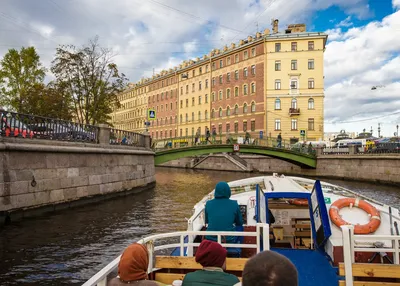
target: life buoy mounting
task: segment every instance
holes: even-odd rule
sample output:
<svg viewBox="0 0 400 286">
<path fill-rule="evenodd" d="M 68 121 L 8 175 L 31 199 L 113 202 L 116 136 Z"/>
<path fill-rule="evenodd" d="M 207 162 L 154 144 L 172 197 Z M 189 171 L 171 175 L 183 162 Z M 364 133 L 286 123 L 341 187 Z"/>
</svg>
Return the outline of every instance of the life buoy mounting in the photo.
<svg viewBox="0 0 400 286">
<path fill-rule="evenodd" d="M 363 200 L 356 198 L 343 198 L 334 202 L 331 206 L 329 210 L 329 215 L 331 220 L 335 225 L 339 227 L 343 225 L 350 225 L 352 224 L 342 219 L 339 213 L 340 209 L 347 207 L 357 207 L 363 210 L 368 213 L 370 219 L 369 223 L 362 225 L 358 224 L 354 226 L 354 234 L 368 234 L 373 233 L 379 228 L 381 221 L 380 212 L 373 206 L 367 202 Z"/>
</svg>

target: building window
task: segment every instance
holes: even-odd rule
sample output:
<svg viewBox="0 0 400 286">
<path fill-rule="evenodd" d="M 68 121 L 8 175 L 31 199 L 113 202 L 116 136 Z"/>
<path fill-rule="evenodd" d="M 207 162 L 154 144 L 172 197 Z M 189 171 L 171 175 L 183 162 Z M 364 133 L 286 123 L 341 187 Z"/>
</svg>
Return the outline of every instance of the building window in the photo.
<svg viewBox="0 0 400 286">
<path fill-rule="evenodd" d="M 219 83 L 222 84 L 223 82 L 223 77 L 221 74 L 219 77 Z"/>
<path fill-rule="evenodd" d="M 214 118 L 215 116 L 215 111 L 216 110 L 212 109 L 211 114 L 211 118 Z"/>
<path fill-rule="evenodd" d="M 311 97 L 308 101 L 308 109 L 310 110 L 314 109 L 314 99 L 312 98 Z"/>
<path fill-rule="evenodd" d="M 186 99 L 186 107 L 190 106 L 189 105 L 189 101 L 190 100 Z"/>
<path fill-rule="evenodd" d="M 235 56 L 235 63 L 238 63 L 239 61 L 239 56 L 237 53 Z"/>
<path fill-rule="evenodd" d="M 183 108 L 183 100 L 181 100 L 180 103 L 180 108 Z"/>
<path fill-rule="evenodd" d="M 189 93 L 189 85 L 186 85 L 186 94 Z"/>
<path fill-rule="evenodd" d="M 196 121 L 195 120 L 195 115 L 193 111 L 192 113 L 192 122 Z"/>
<path fill-rule="evenodd" d="M 256 91 L 256 87 L 255 83 L 252 83 L 251 86 L 251 93 L 255 93 Z"/>
<path fill-rule="evenodd" d="M 246 77 L 248 76 L 248 70 L 249 69 L 245 68 L 243 70 L 243 76 Z"/>
<path fill-rule="evenodd" d="M 297 99 L 295 98 L 294 97 L 291 101 L 291 108 L 296 109 L 297 109 Z"/>
<path fill-rule="evenodd" d="M 247 105 L 248 104 L 244 103 L 243 108 L 243 113 L 247 113 Z"/>
<path fill-rule="evenodd" d="M 291 89 L 297 89 L 298 87 L 297 88 L 298 83 L 297 79 L 292 79 L 291 82 Z"/>
<path fill-rule="evenodd" d="M 280 90 L 281 88 L 281 82 L 278 78 L 278 80 L 275 80 L 275 90 Z"/>
<path fill-rule="evenodd" d="M 181 95 L 183 95 L 183 87 L 181 87 Z M 153 101 L 154 101 L 154 100 L 153 99 Z"/>
<path fill-rule="evenodd" d="M 208 120 L 208 112 L 209 111 L 205 110 L 205 120 Z"/>
<path fill-rule="evenodd" d="M 251 131 L 255 131 L 255 122 L 253 119 L 251 122 Z"/>
<path fill-rule="evenodd" d="M 218 129 L 219 134 L 222 134 L 222 124 L 219 124 L 219 129 L 218 127 L 219 131 Z"/>
<path fill-rule="evenodd" d="M 185 128 L 185 136 L 188 137 L 188 128 Z"/>
<path fill-rule="evenodd" d="M 281 130 L 281 120 L 279 119 L 275 119 L 275 130 Z"/>
<path fill-rule="evenodd" d="M 203 89 L 202 88 L 202 83 L 203 82 L 199 81 L 199 90 Z"/>
<path fill-rule="evenodd" d="M 206 74 L 209 70 L 209 65 L 206 65 L 205 70 Z"/>
<path fill-rule="evenodd" d="M 227 65 L 230 65 L 231 63 L 231 57 L 227 57 Z"/>
<path fill-rule="evenodd" d="M 235 80 L 238 80 L 239 78 L 239 72 L 237 69 L 235 72 Z"/>
<path fill-rule="evenodd" d="M 202 67 L 199 67 L 199 73 L 201 76 L 202 72 Z"/>
<path fill-rule="evenodd" d="M 195 104 L 195 99 L 196 98 L 192 97 L 192 106 L 196 105 Z"/>
<path fill-rule="evenodd" d="M 205 88 L 208 88 L 208 79 L 206 79 L 205 82 Z"/>
<path fill-rule="evenodd" d="M 202 98 L 201 94 L 198 98 L 198 103 L 199 105 L 202 104 Z"/>
<path fill-rule="evenodd" d="M 226 94 L 226 98 L 229 99 L 231 94 L 231 90 L 229 89 L 227 89 Z"/>
<path fill-rule="evenodd" d="M 230 133 L 230 125 L 228 122 L 226 125 L 226 132 L 229 133 Z"/>
<path fill-rule="evenodd" d="M 309 70 L 313 70 L 314 68 L 314 59 L 309 59 L 308 62 L 308 68 Z"/>
<path fill-rule="evenodd" d="M 308 50 L 314 50 L 314 41 L 308 41 Z"/>
<path fill-rule="evenodd" d="M 185 117 L 185 122 L 188 122 L 188 114 L 186 112 Z"/>
<path fill-rule="evenodd" d="M 253 65 L 251 67 L 251 74 L 254 75 L 256 74 L 256 67 L 257 66 Z"/>
<path fill-rule="evenodd" d="M 180 129 L 180 137 L 184 136 L 183 135 L 182 129 Z"/>
<path fill-rule="evenodd" d="M 243 132 L 246 132 L 247 130 L 247 121 L 244 121 L 243 124 Z"/>
<path fill-rule="evenodd" d="M 281 101 L 278 97 L 275 101 L 275 110 L 281 110 Z"/>
<path fill-rule="evenodd" d="M 219 109 L 219 117 L 222 117 L 223 116 L 223 112 L 221 106 Z"/>
<path fill-rule="evenodd" d="M 251 51 L 251 56 L 254 57 L 256 56 L 256 48 L 252 48 Z"/>
<path fill-rule="evenodd" d="M 220 68 L 223 68 L 223 60 L 221 59 L 219 64 Z"/>
<path fill-rule="evenodd" d="M 206 94 L 205 97 L 205 103 L 208 103 L 208 94 Z"/>
<path fill-rule="evenodd" d="M 237 104 L 235 105 L 234 114 L 237 115 L 238 113 L 239 108 Z"/>
<path fill-rule="evenodd" d="M 313 131 L 314 131 L 314 118 L 309 118 L 308 121 L 308 130 Z"/>
<path fill-rule="evenodd" d="M 216 65 L 214 61 L 212 64 L 212 70 L 215 70 L 216 69 Z"/>
<path fill-rule="evenodd" d="M 192 86 L 192 92 L 195 92 L 195 83 L 193 83 Z"/>
<path fill-rule="evenodd" d="M 281 61 L 279 60 L 277 61 L 275 61 L 275 71 L 280 71 L 281 69 Z"/>
<path fill-rule="evenodd" d="M 291 70 L 297 70 L 297 60 L 292 60 L 291 63 Z"/>
<path fill-rule="evenodd" d="M 222 100 L 223 98 L 223 92 L 221 91 L 219 91 L 219 100 Z"/>
<path fill-rule="evenodd" d="M 310 89 L 314 89 L 314 79 L 313 78 L 309 78 L 308 81 L 308 88 Z"/>
<path fill-rule="evenodd" d="M 292 42 L 291 45 L 291 51 L 297 51 L 297 42 Z"/>
<path fill-rule="evenodd" d="M 248 87 L 246 83 L 243 87 L 243 94 L 246 95 L 248 94 Z"/>
<path fill-rule="evenodd" d="M 248 59 L 248 51 L 244 51 L 244 59 Z"/>
<path fill-rule="evenodd" d="M 280 52 L 281 50 L 281 43 L 275 43 L 275 52 Z"/>
<path fill-rule="evenodd" d="M 230 107 L 228 106 L 226 110 L 226 115 L 229 116 L 230 116 Z"/>
<path fill-rule="evenodd" d="M 216 86 L 215 85 L 215 78 L 212 78 L 212 87 Z"/>
<path fill-rule="evenodd" d="M 198 120 L 201 121 L 201 111 L 199 111 L 198 114 Z"/>
<path fill-rule="evenodd" d="M 291 122 L 291 130 L 297 130 L 297 119 L 292 119 Z"/>
<path fill-rule="evenodd" d="M 230 73 L 227 73 L 227 82 L 230 82 Z"/>
<path fill-rule="evenodd" d="M 255 102 L 252 102 L 251 107 L 251 112 L 255 112 L 256 110 L 256 106 Z"/>
<path fill-rule="evenodd" d="M 238 122 L 235 122 L 234 125 L 234 132 L 237 133 L 238 133 Z"/>
<path fill-rule="evenodd" d="M 216 101 L 215 94 L 213 91 L 212 96 L 212 102 L 215 102 Z"/>
</svg>

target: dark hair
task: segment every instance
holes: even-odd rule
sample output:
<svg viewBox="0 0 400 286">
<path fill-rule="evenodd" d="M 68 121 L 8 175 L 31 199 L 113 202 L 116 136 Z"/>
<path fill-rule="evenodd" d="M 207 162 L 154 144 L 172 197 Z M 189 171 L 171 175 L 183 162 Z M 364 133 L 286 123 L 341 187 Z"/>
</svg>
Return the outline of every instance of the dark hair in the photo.
<svg viewBox="0 0 400 286">
<path fill-rule="evenodd" d="M 296 268 L 290 260 L 281 254 L 271 251 L 264 251 L 249 259 L 245 265 L 243 272 L 242 285 L 245 286 L 262 286 L 266 285 L 271 286 L 298 286 L 298 274 Z"/>
</svg>

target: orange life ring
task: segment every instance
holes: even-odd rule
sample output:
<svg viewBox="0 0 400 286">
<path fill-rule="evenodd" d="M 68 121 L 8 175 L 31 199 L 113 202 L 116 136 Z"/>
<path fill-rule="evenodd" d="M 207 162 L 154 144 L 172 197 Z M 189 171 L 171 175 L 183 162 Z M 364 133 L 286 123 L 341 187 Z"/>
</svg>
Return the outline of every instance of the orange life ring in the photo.
<svg viewBox="0 0 400 286">
<path fill-rule="evenodd" d="M 303 206 L 307 206 L 308 204 L 308 200 L 306 199 L 292 199 L 288 201 L 290 202 L 289 203 L 294 205 Z"/>
<path fill-rule="evenodd" d="M 329 210 L 329 215 L 331 220 L 335 225 L 339 227 L 343 225 L 350 225 L 352 224 L 344 220 L 343 220 L 339 214 L 340 209 L 344 207 L 350 207 L 354 206 L 359 208 L 367 212 L 370 217 L 370 221 L 368 224 L 360 225 L 354 225 L 354 234 L 365 234 L 374 233 L 379 227 L 381 222 L 380 213 L 376 208 L 367 202 L 359 199 L 353 198 L 343 198 L 334 202 L 331 206 Z"/>
</svg>

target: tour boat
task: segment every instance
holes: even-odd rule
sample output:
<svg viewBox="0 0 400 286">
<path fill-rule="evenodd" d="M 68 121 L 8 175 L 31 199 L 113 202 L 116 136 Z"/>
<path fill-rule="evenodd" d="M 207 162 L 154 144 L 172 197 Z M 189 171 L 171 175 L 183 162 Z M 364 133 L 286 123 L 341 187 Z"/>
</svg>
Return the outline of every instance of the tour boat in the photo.
<svg viewBox="0 0 400 286">
<path fill-rule="evenodd" d="M 228 249 L 227 272 L 234 274 L 241 280 L 242 271 L 247 260 L 257 253 L 266 250 L 276 251 L 290 259 L 299 271 L 299 286 L 376 285 L 386 282 L 394 286 L 400 277 L 399 236 L 398 224 L 400 220 L 399 210 L 342 187 L 317 180 L 273 174 L 272 176 L 262 176 L 229 182 L 232 200 L 238 200 L 244 223 L 244 231 L 226 232 L 206 232 L 204 211 L 206 202 L 214 197 L 214 190 L 195 205 L 186 231 L 151 235 L 138 241 L 147 247 L 150 256 L 148 270 L 150 279 L 169 285 L 176 280 L 183 280 L 186 273 L 202 268 L 195 261 L 194 255 L 204 235 L 215 235 L 221 244 Z M 106 285 L 107 280 L 116 276 L 120 255 L 86 282 L 83 286 Z M 244 237 L 241 244 L 228 244 L 223 241 L 225 235 Z M 272 212 L 275 222 L 269 226 L 269 215 L 268 209 Z M 270 241 L 272 234 L 275 239 Z"/>
</svg>

